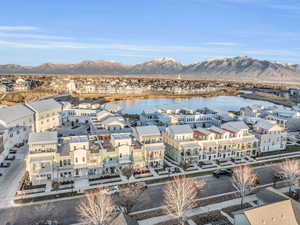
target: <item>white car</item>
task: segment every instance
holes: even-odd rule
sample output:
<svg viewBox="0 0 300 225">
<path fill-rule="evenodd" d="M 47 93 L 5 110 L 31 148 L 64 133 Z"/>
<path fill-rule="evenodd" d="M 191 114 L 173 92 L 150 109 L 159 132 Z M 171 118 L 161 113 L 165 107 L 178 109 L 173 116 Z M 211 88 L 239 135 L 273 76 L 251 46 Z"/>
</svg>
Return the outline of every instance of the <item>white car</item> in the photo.
<svg viewBox="0 0 300 225">
<path fill-rule="evenodd" d="M 105 189 L 101 191 L 102 194 L 111 195 L 121 192 L 120 191 L 118 186 L 114 186 L 108 189 Z"/>
</svg>

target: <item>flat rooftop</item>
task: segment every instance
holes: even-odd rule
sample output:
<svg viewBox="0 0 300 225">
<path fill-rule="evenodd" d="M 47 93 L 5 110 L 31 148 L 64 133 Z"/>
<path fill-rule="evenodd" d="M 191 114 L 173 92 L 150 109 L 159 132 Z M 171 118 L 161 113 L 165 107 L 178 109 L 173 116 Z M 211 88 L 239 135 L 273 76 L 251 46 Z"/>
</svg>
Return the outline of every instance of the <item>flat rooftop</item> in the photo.
<svg viewBox="0 0 300 225">
<path fill-rule="evenodd" d="M 28 143 L 31 144 L 53 143 L 57 143 L 58 142 L 57 133 L 56 131 L 52 132 L 48 132 L 34 133 L 30 133 L 29 136 Z"/>
</svg>

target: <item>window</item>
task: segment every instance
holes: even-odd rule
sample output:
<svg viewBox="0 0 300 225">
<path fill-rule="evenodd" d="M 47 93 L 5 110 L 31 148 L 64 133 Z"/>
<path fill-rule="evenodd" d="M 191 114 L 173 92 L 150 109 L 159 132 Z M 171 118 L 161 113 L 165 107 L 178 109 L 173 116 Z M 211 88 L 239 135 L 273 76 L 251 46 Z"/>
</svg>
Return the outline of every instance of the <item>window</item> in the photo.
<svg viewBox="0 0 300 225">
<path fill-rule="evenodd" d="M 77 164 L 78 162 L 78 158 L 76 156 L 75 161 Z"/>
</svg>

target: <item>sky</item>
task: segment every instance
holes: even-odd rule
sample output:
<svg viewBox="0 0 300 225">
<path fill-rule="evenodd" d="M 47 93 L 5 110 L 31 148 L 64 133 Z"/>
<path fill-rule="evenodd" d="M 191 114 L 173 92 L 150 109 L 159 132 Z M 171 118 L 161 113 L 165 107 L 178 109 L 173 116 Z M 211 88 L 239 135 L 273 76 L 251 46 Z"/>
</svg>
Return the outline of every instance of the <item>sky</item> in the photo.
<svg viewBox="0 0 300 225">
<path fill-rule="evenodd" d="M 128 64 L 134 64 L 157 58 L 170 57 L 186 64 L 200 61 L 211 58 L 246 56 L 285 63 L 300 63 L 300 0 L 41 0 L 5 0 L 1 2 L 0 15 L 0 64 L 38 65 L 44 63 L 78 63 L 84 60 L 105 60 L 116 61 Z"/>
</svg>

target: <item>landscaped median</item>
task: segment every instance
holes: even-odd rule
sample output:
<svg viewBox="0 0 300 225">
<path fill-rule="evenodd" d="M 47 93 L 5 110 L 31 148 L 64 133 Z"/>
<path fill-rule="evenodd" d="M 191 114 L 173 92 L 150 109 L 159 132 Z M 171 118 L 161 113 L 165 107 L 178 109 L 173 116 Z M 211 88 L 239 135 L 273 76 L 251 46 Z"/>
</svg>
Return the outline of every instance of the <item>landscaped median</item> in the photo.
<svg viewBox="0 0 300 225">
<path fill-rule="evenodd" d="M 242 165 L 263 166 L 274 163 L 279 163 L 279 162 L 288 158 L 300 158 L 300 147 L 294 146 L 298 148 L 290 148 L 289 152 L 285 151 L 281 154 L 259 157 L 255 160 L 251 162 L 247 162 L 238 164 L 211 168 L 194 171 L 189 171 L 181 172 L 173 174 L 149 177 L 137 180 L 125 181 L 104 184 L 92 186 L 90 185 L 83 189 L 84 188 L 80 189 L 85 191 L 92 190 L 99 188 L 108 188 L 112 186 L 117 185 L 121 188 L 126 188 L 130 185 L 134 185 L 136 183 L 142 182 L 146 182 L 148 185 L 161 183 L 166 182 L 171 180 L 173 176 L 180 175 L 185 175 L 188 177 L 199 177 L 203 176 L 210 175 L 217 169 L 224 168 L 228 169 L 240 166 Z M 51 193 L 52 192 L 45 193 L 41 193 L 16 197 L 14 201 L 17 204 L 23 204 L 41 201 L 51 200 L 63 198 L 71 198 L 71 197 L 83 195 L 83 193 L 78 193 L 74 189 L 72 193 L 70 190 L 62 190 L 58 191 Z"/>
</svg>

